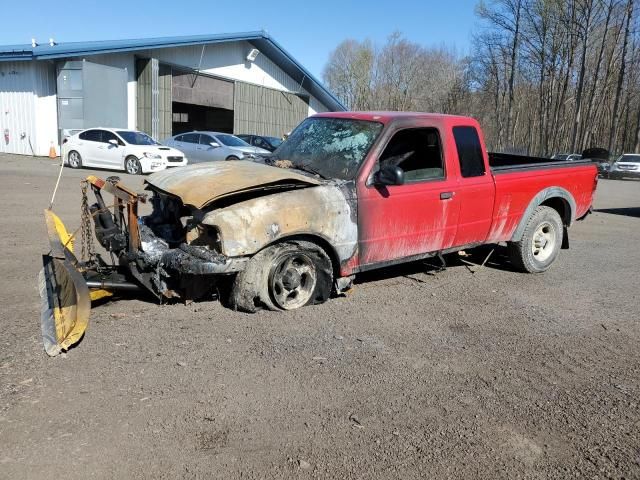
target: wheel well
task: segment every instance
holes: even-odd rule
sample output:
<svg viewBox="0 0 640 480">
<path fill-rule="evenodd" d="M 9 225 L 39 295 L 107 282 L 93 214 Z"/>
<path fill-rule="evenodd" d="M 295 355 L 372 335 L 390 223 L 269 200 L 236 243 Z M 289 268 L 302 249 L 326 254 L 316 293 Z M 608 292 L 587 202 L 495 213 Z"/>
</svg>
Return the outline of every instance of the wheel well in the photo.
<svg viewBox="0 0 640 480">
<path fill-rule="evenodd" d="M 560 197 L 553 197 L 546 200 L 539 205 L 543 206 L 547 206 L 557 211 L 561 218 L 565 226 L 570 225 L 572 216 L 571 207 L 567 201 L 567 200 Z"/>
<path fill-rule="evenodd" d="M 327 240 L 320 236 L 309 234 L 299 234 L 280 238 L 276 241 L 262 248 L 263 249 L 275 244 L 291 241 L 300 240 L 307 241 L 316 244 L 325 251 L 331 261 L 334 277 L 334 279 L 339 277 L 340 271 L 340 260 L 335 250 Z"/>
<path fill-rule="evenodd" d="M 234 159 L 239 160 L 239 157 L 238 157 L 234 155 L 229 155 L 225 160 L 229 161 L 230 159 Z"/>
</svg>

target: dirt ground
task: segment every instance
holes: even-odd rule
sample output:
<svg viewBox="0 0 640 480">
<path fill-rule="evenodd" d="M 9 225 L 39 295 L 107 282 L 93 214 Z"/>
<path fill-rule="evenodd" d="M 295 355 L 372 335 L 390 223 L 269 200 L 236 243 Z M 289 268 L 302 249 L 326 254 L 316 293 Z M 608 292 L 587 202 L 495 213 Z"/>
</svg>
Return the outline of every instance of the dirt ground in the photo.
<svg viewBox="0 0 640 480">
<path fill-rule="evenodd" d="M 360 277 L 352 294 L 321 305 L 284 313 L 264 312 L 253 315 L 230 311 L 216 302 L 161 306 L 138 300 L 117 300 L 94 309 L 85 339 L 65 356 L 47 358 L 41 344 L 36 276 L 48 244 L 41 210 L 47 207 L 57 171 L 54 160 L 0 155 L 0 331 L 0 478 L 344 478 L 640 478 L 640 181 L 600 181 L 594 215 L 570 228 L 571 246 L 545 275 L 528 275 L 512 272 L 499 247 L 485 267 L 473 273 L 457 256 L 449 256 L 450 267 L 443 273 L 419 262 Z M 71 229 L 79 225 L 79 180 L 91 172 L 66 170 L 54 208 Z M 469 260 L 480 263 L 491 249 L 482 249 Z M 141 177 L 127 179 L 141 189 Z"/>
</svg>

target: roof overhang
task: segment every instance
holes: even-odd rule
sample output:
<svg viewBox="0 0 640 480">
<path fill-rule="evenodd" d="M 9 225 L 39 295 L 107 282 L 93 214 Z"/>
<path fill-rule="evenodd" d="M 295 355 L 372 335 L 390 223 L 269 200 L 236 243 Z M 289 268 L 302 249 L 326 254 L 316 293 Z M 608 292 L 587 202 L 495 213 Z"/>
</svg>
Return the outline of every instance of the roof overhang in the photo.
<svg viewBox="0 0 640 480">
<path fill-rule="evenodd" d="M 203 35 L 105 41 L 81 42 L 68 42 L 51 45 L 18 45 L 0 46 L 0 62 L 34 60 L 51 60 L 103 54 L 132 52 L 145 50 L 220 43 L 225 43 L 237 41 L 247 41 L 273 62 L 310 94 L 316 98 L 330 110 L 337 111 L 342 111 L 346 110 L 343 104 L 317 79 L 294 58 L 278 43 L 263 31 L 229 34 Z"/>
</svg>

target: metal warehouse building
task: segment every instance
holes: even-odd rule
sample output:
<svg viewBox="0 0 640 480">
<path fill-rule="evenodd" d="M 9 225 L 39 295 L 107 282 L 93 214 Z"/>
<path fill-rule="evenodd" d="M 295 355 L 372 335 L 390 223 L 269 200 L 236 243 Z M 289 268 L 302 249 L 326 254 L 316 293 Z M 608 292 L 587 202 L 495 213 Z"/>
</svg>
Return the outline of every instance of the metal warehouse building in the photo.
<svg viewBox="0 0 640 480">
<path fill-rule="evenodd" d="M 265 32 L 129 40 L 39 44 L 0 46 L 0 152 L 47 156 L 51 144 L 58 145 L 64 130 L 103 126 L 143 130 L 158 140 L 189 130 L 211 130 L 225 132 L 280 136 L 289 131 L 305 118 L 317 112 L 344 110 L 340 102 L 299 63 Z"/>
</svg>

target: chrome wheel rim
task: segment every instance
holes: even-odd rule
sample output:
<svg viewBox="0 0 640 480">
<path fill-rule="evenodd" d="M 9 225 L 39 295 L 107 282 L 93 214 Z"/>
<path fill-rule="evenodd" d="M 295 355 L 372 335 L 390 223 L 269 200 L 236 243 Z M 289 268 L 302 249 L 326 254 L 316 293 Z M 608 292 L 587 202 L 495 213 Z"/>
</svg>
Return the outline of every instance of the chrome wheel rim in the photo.
<svg viewBox="0 0 640 480">
<path fill-rule="evenodd" d="M 272 270 L 270 277 L 270 292 L 277 306 L 285 310 L 289 310 L 301 307 L 307 304 L 311 298 L 315 289 L 317 281 L 316 268 L 312 260 L 306 254 L 293 254 L 282 258 L 275 266 Z"/>
<path fill-rule="evenodd" d="M 555 226 L 548 222 L 543 222 L 538 227 L 534 233 L 531 245 L 531 250 L 534 258 L 538 261 L 543 262 L 549 259 L 555 250 L 556 244 L 556 235 Z"/>
<path fill-rule="evenodd" d="M 78 167 L 80 163 L 79 160 L 79 155 L 78 153 L 74 151 L 69 154 L 69 164 L 73 167 Z"/>
<path fill-rule="evenodd" d="M 129 158 L 126 162 L 126 169 L 129 174 L 134 174 L 132 175 L 138 174 L 139 170 L 137 162 L 135 159 Z"/>
</svg>

